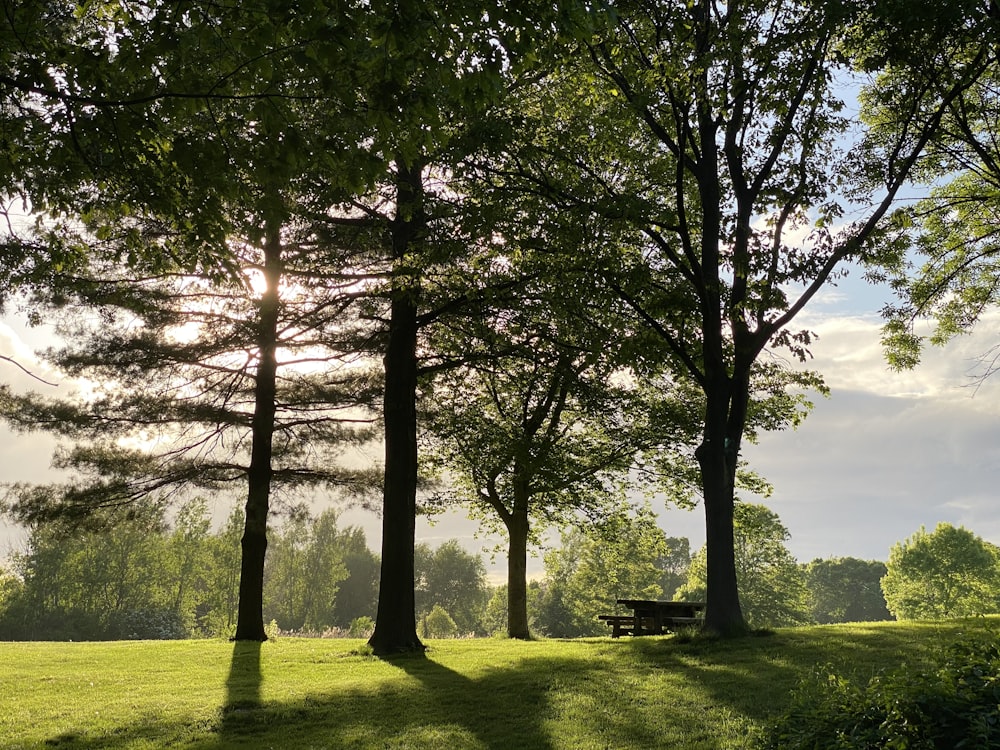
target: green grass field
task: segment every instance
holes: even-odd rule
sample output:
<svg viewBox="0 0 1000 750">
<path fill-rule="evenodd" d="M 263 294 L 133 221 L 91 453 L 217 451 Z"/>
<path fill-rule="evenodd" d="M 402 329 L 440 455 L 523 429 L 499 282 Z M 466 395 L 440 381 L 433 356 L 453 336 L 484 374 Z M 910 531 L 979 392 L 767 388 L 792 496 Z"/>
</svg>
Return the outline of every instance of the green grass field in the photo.
<svg viewBox="0 0 1000 750">
<path fill-rule="evenodd" d="M 427 655 L 380 659 L 366 654 L 362 641 L 283 638 L 260 646 L 213 641 L 81 643 L 0 643 L 0 748 L 438 748 L 513 749 L 750 748 L 802 678 L 824 664 L 865 679 L 876 671 L 916 662 L 975 624 L 951 622 L 810 627 L 723 642 L 696 639 L 685 644 L 669 637 L 516 642 L 494 639 L 429 642 Z"/>
</svg>

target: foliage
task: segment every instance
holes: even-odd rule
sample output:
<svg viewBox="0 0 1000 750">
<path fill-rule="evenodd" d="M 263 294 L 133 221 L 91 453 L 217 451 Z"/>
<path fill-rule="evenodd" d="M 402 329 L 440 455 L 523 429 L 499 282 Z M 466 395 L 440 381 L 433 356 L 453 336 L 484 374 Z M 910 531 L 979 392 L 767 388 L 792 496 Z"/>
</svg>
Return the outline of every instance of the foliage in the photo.
<svg viewBox="0 0 1000 750">
<path fill-rule="evenodd" d="M 539 532 L 552 524 L 564 523 L 578 512 L 599 516 L 608 500 L 608 486 L 626 475 L 638 447 L 623 426 L 630 425 L 621 390 L 606 385 L 611 371 L 587 348 L 552 343 L 548 339 L 566 334 L 553 329 L 543 312 L 502 311 L 496 325 L 503 345 L 517 350 L 517 354 L 489 354 L 441 378 L 426 423 L 433 438 L 430 453 L 451 482 L 445 500 L 464 502 L 486 528 L 501 530 L 508 540 L 508 585 L 522 592 L 526 584 L 526 560 L 528 547 L 538 541 Z M 508 612 L 508 619 L 521 622 L 511 635 L 528 636 L 523 597 L 517 612 Z M 550 330 L 537 331 L 532 316 L 541 316 Z M 466 340 L 461 345 L 468 353 L 476 348 Z"/>
<path fill-rule="evenodd" d="M 749 623 L 756 628 L 802 625 L 813 622 L 811 602 L 805 574 L 785 545 L 790 535 L 775 513 L 762 505 L 741 502 L 736 505 L 734 516 L 734 542 L 737 576 L 739 582 L 741 603 Z M 692 558 L 686 581 L 675 594 L 678 599 L 703 601 L 706 594 L 706 553 L 704 545 Z"/>
<path fill-rule="evenodd" d="M 879 621 L 892 619 L 881 590 L 881 580 L 887 571 L 883 562 L 861 560 L 856 558 L 847 558 L 816 559 L 804 566 L 807 586 L 811 595 L 813 616 L 816 622 L 821 623 Z"/>
<path fill-rule="evenodd" d="M 55 525 L 39 526 L 31 532 L 26 550 L 14 556 L 12 575 L 0 578 L 0 639 L 154 639 L 205 636 L 228 638 L 234 634 L 240 561 L 240 538 L 243 527 L 242 510 L 236 507 L 220 528 L 212 532 L 206 501 L 197 498 L 181 506 L 168 526 L 163 506 L 147 506 L 141 515 L 133 507 L 128 518 L 102 514 L 107 525 L 87 531 Z M 269 557 L 266 587 L 267 619 L 279 622 L 284 630 L 307 629 L 319 632 L 339 624 L 338 617 L 361 618 L 375 615 L 371 573 L 378 566 L 371 551 L 361 554 L 365 534 L 356 528 L 337 529 L 335 513 L 330 509 L 314 520 L 302 513 L 277 529 Z M 343 561 L 350 557 L 369 561 L 350 572 Z M 348 585 L 349 595 L 342 603 L 338 586 Z"/>
<path fill-rule="evenodd" d="M 486 583 L 485 567 L 480 557 L 464 551 L 457 540 L 448 540 L 433 550 L 428 544 L 418 544 L 415 548 L 416 598 L 418 620 L 422 621 L 436 609 L 444 610 L 461 635 L 483 632 L 483 617 L 489 594 Z M 444 620 L 439 615 L 434 620 Z"/>
<path fill-rule="evenodd" d="M 969 83 L 959 54 L 951 72 L 918 109 L 907 108 L 907 131 L 868 149 L 851 149 L 851 119 L 845 114 L 841 81 L 855 65 L 906 67 L 908 56 L 895 49 L 876 63 L 870 49 L 861 51 L 847 39 L 855 24 L 869 25 L 864 4 L 790 2 L 762 0 L 734 5 L 653 1 L 613 6 L 581 3 L 566 13 L 566 46 L 545 76 L 528 82 L 517 110 L 532 137 L 498 170 L 509 191 L 515 183 L 549 198 L 552 210 L 543 219 L 552 234 L 567 225 L 606 227 L 606 238 L 594 259 L 594 285 L 612 289 L 634 314 L 634 329 L 644 329 L 661 372 L 701 393 L 701 443 L 695 454 L 707 520 L 709 599 L 705 625 L 719 633 L 739 633 L 744 627 L 731 548 L 735 481 L 742 442 L 757 431 L 794 425 L 808 405 L 801 390 L 823 388 L 817 375 L 788 368 L 765 352 L 781 348 L 805 362 L 814 335 L 793 327 L 795 317 L 847 260 L 873 255 L 884 217 L 939 122 L 939 112 Z M 839 222 L 849 203 L 871 207 L 850 225 Z M 945 67 L 951 47 L 934 61 Z"/>
<path fill-rule="evenodd" d="M 932 533 L 921 527 L 913 536 L 892 546 L 887 564 L 887 572 L 882 581 L 882 588 L 889 611 L 898 619 L 934 619 L 959 617 L 1000 611 L 1000 549 L 963 528 L 940 522 Z"/>
<path fill-rule="evenodd" d="M 543 592 L 536 621 L 542 633 L 555 637 L 569 637 L 604 634 L 607 628 L 595 618 L 600 614 L 620 611 L 616 599 L 657 599 L 665 593 L 659 585 L 665 571 L 659 566 L 668 554 L 668 539 L 658 524 L 649 504 L 638 507 L 623 506 L 588 527 L 570 529 L 563 533 L 561 547 L 545 555 L 545 579 L 542 585 Z"/>
<path fill-rule="evenodd" d="M 865 683 L 839 675 L 829 667 L 819 670 L 794 697 L 792 705 L 771 731 L 767 747 L 776 750 L 792 750 L 812 748 L 863 749 L 878 747 L 923 750 L 951 750 L 959 748 L 991 748 L 1000 745 L 1000 722 L 997 717 L 997 699 L 1000 688 L 1000 647 L 997 642 L 998 633 L 990 630 L 975 630 L 945 648 L 925 665 L 910 665 L 905 668 L 877 674 Z"/>
<path fill-rule="evenodd" d="M 185 554 L 169 543 L 180 531 L 168 536 L 164 524 L 164 507 L 148 503 L 125 517 L 102 514 L 107 527 L 71 535 L 68 529 L 58 526 L 35 528 L 30 535 L 26 551 L 13 555 L 14 568 L 23 585 L 6 602 L 0 620 L 6 638 L 70 639 L 75 640 L 166 637 L 175 638 L 188 634 L 193 624 L 192 597 L 186 592 L 197 584 L 197 573 L 184 565 Z"/>
<path fill-rule="evenodd" d="M 934 40 L 933 47 L 957 50 L 982 74 L 952 100 L 942 119 L 942 124 L 920 162 L 915 178 L 931 188 L 926 198 L 896 210 L 892 242 L 898 255 L 881 275 L 891 281 L 899 301 L 886 307 L 883 339 L 891 366 L 905 369 L 917 365 L 925 342 L 941 346 L 955 336 L 970 331 L 998 301 L 1000 238 L 998 219 L 1000 208 L 1000 63 L 986 40 L 996 36 L 1000 20 L 995 8 L 988 18 L 981 18 L 976 3 L 954 2 L 937 11 L 961 22 L 943 25 L 937 32 L 947 38 Z M 897 70 L 879 77 L 865 94 L 876 106 L 867 107 L 877 131 L 883 134 L 905 127 L 891 101 L 892 93 L 905 87 L 906 72 Z M 989 352 L 984 358 L 983 378 L 993 372 L 996 359 Z M 928 319 L 934 324 L 930 335 L 924 335 L 919 324 Z M 922 59 L 921 64 L 934 66 L 934 57 Z M 937 80 L 948 80 L 948 71 Z M 959 29 L 949 35 L 947 29 Z"/>
<path fill-rule="evenodd" d="M 366 615 L 358 617 L 351 621 L 349 628 L 349 637 L 366 639 L 370 637 L 374 629 L 374 619 Z"/>
<path fill-rule="evenodd" d="M 269 545 L 268 555 L 265 561 L 264 598 L 264 620 L 276 619 L 285 631 L 321 631 L 333 621 L 333 608 L 341 581 L 347 577 L 347 570 L 342 558 L 342 548 L 335 510 L 327 509 L 314 519 L 305 513 L 295 513 L 285 524 Z"/>
<path fill-rule="evenodd" d="M 379 583 L 379 557 L 368 547 L 364 530 L 355 526 L 341 530 L 338 541 L 341 548 L 341 559 L 348 575 L 339 583 L 336 598 L 333 605 L 332 624 L 341 628 L 352 627 L 356 619 L 368 617 L 374 618 L 377 606 Z"/>
<path fill-rule="evenodd" d="M 662 571 L 659 583 L 665 597 L 672 598 L 685 581 L 692 557 L 689 540 L 685 537 L 666 537 L 666 551 L 658 561 L 656 567 Z"/>
<path fill-rule="evenodd" d="M 455 638 L 460 632 L 456 623 L 445 609 L 436 603 L 428 612 L 418 619 L 418 634 L 423 638 Z"/>
<path fill-rule="evenodd" d="M 498 636 L 509 635 L 509 624 L 508 620 L 509 608 L 509 602 L 507 585 L 503 584 L 493 588 L 486 605 L 483 617 L 483 629 L 485 634 L 492 636 Z M 540 618 L 545 619 L 546 596 L 547 588 L 543 582 L 534 579 L 527 582 L 526 589 L 526 605 L 529 629 L 533 633 L 538 632 Z M 565 630 L 556 628 L 556 632 L 565 632 Z M 552 632 L 549 628 L 545 632 Z"/>
</svg>

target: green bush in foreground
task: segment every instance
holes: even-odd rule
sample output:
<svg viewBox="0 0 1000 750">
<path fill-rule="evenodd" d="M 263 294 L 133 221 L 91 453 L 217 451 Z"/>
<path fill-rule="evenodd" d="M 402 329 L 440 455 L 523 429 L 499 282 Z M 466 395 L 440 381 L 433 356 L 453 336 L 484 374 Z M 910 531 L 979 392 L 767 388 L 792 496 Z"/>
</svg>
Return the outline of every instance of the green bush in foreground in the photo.
<svg viewBox="0 0 1000 750">
<path fill-rule="evenodd" d="M 866 684 L 860 684 L 835 674 L 828 668 L 820 671 L 795 697 L 791 707 L 775 726 L 765 747 L 771 750 L 843 750 L 877 748 L 905 748 L 909 750 L 944 750 L 1000 748 L 1000 646 L 997 642 L 1000 633 L 983 631 L 967 635 L 946 649 L 928 665 L 875 676 Z"/>
</svg>

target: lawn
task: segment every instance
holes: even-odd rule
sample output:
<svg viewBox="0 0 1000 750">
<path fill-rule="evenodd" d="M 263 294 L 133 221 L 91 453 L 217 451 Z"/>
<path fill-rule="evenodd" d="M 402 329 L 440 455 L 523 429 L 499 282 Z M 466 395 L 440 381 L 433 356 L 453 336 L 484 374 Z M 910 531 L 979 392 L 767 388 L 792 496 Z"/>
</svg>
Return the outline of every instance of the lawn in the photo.
<svg viewBox="0 0 1000 750">
<path fill-rule="evenodd" d="M 665 637 L 518 642 L 498 639 L 430 641 L 426 655 L 380 659 L 367 654 L 362 641 L 282 638 L 259 646 L 212 641 L 81 643 L 0 643 L 0 748 L 458 748 L 504 750 L 667 748 L 752 748 L 767 722 L 782 711 L 798 681 L 823 664 L 862 678 L 918 660 L 975 624 L 960 622 L 871 624 L 800 628 L 730 641 L 680 640 Z"/>
</svg>

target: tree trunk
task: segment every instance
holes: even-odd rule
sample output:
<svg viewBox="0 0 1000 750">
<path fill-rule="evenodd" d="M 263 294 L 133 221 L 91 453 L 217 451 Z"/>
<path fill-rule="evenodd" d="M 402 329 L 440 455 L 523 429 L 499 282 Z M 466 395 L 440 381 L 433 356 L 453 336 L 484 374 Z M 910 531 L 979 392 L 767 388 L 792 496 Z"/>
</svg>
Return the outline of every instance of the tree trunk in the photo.
<svg viewBox="0 0 1000 750">
<path fill-rule="evenodd" d="M 509 538 L 508 561 L 508 636 L 513 639 L 531 639 L 527 608 L 527 591 L 526 570 L 529 523 L 526 503 L 523 508 L 516 508 L 507 525 Z"/>
<path fill-rule="evenodd" d="M 281 274 L 281 255 L 280 222 L 269 218 L 265 228 L 264 267 L 266 287 L 259 304 L 259 331 L 258 336 L 259 360 L 256 373 L 254 414 L 252 420 L 252 442 L 244 532 L 241 542 L 242 552 L 237 623 L 235 641 L 266 641 L 263 620 L 263 581 L 267 539 L 266 532 L 272 467 L 271 463 L 275 413 L 277 331 L 280 305 L 278 288 Z"/>
<path fill-rule="evenodd" d="M 696 452 L 701 474 L 706 523 L 707 603 L 704 626 L 706 630 L 725 636 L 746 633 L 747 625 L 740 604 L 735 560 L 734 533 L 735 480 L 738 456 L 745 420 L 745 406 L 748 395 L 748 379 L 744 377 L 728 378 L 720 369 L 714 377 L 706 381 L 706 413 L 704 439 Z"/>
<path fill-rule="evenodd" d="M 376 654 L 383 654 L 424 650 L 416 632 L 414 585 L 414 559 L 417 465 L 416 408 L 417 369 L 417 301 L 419 294 L 418 270 L 405 266 L 405 258 L 422 238 L 424 219 L 422 208 L 422 170 L 399 164 L 396 180 L 397 203 L 396 217 L 392 223 L 392 253 L 395 262 L 387 346 L 384 361 L 385 384 L 384 395 L 385 467 L 384 471 L 381 579 L 375 629 L 368 643 Z"/>
</svg>

